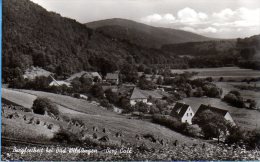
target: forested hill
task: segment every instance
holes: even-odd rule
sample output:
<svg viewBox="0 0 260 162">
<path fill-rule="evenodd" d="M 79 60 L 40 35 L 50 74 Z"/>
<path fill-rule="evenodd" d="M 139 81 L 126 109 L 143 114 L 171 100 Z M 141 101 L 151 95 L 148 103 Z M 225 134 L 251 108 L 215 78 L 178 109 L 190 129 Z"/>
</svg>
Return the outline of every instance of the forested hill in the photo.
<svg viewBox="0 0 260 162">
<path fill-rule="evenodd" d="M 74 20 L 62 17 L 58 13 L 49 12 L 40 6 L 28 0 L 3 0 L 3 73 L 4 77 L 8 75 L 10 76 L 15 68 L 20 71 L 25 69 L 32 65 L 42 67 L 47 70 L 57 73 L 58 75 L 76 72 L 82 70 L 112 71 L 125 62 L 142 63 L 146 64 L 157 63 L 172 63 L 172 57 L 160 50 L 141 47 L 130 43 L 126 41 L 117 40 L 88 28 L 84 25 L 79 23 Z"/>
<path fill-rule="evenodd" d="M 90 23 L 86 23 L 86 26 L 97 30 L 111 37 L 122 40 L 126 40 L 134 44 L 135 44 L 146 47 L 160 48 L 161 46 L 165 44 L 169 44 L 189 42 L 195 42 L 202 41 L 215 40 L 216 39 L 206 37 L 204 36 L 189 32 L 175 29 L 155 27 L 140 23 L 131 20 L 116 18 L 112 18 L 114 19 L 109 19 L 91 22 Z"/>
<path fill-rule="evenodd" d="M 226 53 L 231 52 L 236 49 L 236 44 L 237 40 L 233 39 L 235 40 L 219 40 L 211 41 L 197 42 L 193 42 L 174 44 L 170 44 L 164 45 L 162 46 L 162 50 L 167 51 L 171 53 L 175 53 L 179 55 L 184 55 L 199 56 L 214 55 Z"/>
</svg>

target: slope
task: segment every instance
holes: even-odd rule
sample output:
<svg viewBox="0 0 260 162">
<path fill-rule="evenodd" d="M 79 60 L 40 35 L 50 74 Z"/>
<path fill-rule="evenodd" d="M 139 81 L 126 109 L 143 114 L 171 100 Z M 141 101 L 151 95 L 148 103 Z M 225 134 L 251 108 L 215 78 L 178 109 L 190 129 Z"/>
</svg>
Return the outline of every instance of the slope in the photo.
<svg viewBox="0 0 260 162">
<path fill-rule="evenodd" d="M 212 40 L 212 38 L 208 38 L 200 35 L 189 32 L 174 29 L 166 28 L 155 27 L 140 23 L 131 20 L 115 18 L 114 19 L 110 19 L 97 21 L 86 23 L 86 26 L 101 32 L 108 36 L 122 40 L 127 40 L 132 43 L 146 47 L 154 47 L 159 48 L 164 44 L 182 43 L 187 42 L 194 42 L 201 41 Z"/>
</svg>

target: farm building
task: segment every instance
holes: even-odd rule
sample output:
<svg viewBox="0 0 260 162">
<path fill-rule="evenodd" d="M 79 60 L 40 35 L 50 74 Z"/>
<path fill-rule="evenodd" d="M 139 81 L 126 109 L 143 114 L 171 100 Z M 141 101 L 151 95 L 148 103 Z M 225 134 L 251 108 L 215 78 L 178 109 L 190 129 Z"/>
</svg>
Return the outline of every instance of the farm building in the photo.
<svg viewBox="0 0 260 162">
<path fill-rule="evenodd" d="M 117 73 L 107 73 L 106 78 L 105 78 L 107 82 L 114 85 L 118 85 L 119 83 L 119 74 Z"/>
<path fill-rule="evenodd" d="M 185 123 L 192 124 L 192 118 L 193 118 L 195 114 L 191 107 L 189 105 L 182 103 L 177 102 L 172 110 L 170 115 L 174 117 L 176 117 L 180 119 L 182 123 Z"/>
<path fill-rule="evenodd" d="M 148 102 L 148 97 L 143 94 L 140 89 L 136 88 L 135 87 L 130 98 L 130 103 L 131 105 L 135 105 L 137 102 L 141 102 L 146 103 Z"/>
<path fill-rule="evenodd" d="M 130 98 L 130 103 L 131 105 L 135 105 L 137 102 L 141 102 L 146 103 L 149 105 L 153 104 L 152 103 L 148 103 L 148 99 L 150 98 L 157 99 L 161 99 L 163 98 L 165 93 L 160 91 L 161 90 L 142 90 L 136 87 L 135 87 Z"/>
<path fill-rule="evenodd" d="M 43 77 L 41 76 L 45 77 L 49 77 L 49 76 L 54 73 L 52 73 L 43 69 L 39 67 L 33 67 L 33 66 L 27 69 L 26 70 L 23 76 L 24 79 L 34 80 L 36 77 Z"/>
<path fill-rule="evenodd" d="M 72 85 L 68 82 L 64 81 L 58 81 L 54 80 L 48 85 L 51 86 L 61 86 L 65 85 L 65 86 L 69 87 Z"/>
<path fill-rule="evenodd" d="M 195 115 L 196 116 L 197 116 L 201 113 L 207 110 L 209 110 L 222 116 L 228 121 L 232 124 L 235 125 L 235 123 L 230 114 L 227 110 L 222 109 L 210 106 L 211 105 L 206 106 L 208 105 L 201 104 L 201 105 L 197 111 Z"/>
<path fill-rule="evenodd" d="M 100 76 L 98 72 L 92 72 L 82 71 L 78 73 L 76 73 L 72 75 L 67 79 L 65 80 L 69 82 L 70 82 L 77 78 L 79 78 L 83 77 L 89 79 L 93 82 L 97 82 L 102 81 L 102 77 Z"/>
</svg>

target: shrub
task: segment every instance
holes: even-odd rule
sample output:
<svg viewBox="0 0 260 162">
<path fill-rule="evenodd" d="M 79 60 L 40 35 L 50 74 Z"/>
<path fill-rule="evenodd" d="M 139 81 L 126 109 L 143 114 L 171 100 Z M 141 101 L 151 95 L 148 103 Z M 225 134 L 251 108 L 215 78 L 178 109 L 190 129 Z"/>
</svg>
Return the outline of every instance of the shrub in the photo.
<svg viewBox="0 0 260 162">
<path fill-rule="evenodd" d="M 104 98 L 104 92 L 101 86 L 99 85 L 93 85 L 90 90 L 91 93 L 94 97 L 99 98 Z"/>
<path fill-rule="evenodd" d="M 202 129 L 197 125 L 188 125 L 185 130 L 185 132 L 189 135 L 193 137 L 201 137 L 202 135 Z"/>
<path fill-rule="evenodd" d="M 228 103 L 232 105 L 233 106 L 240 108 L 246 107 L 245 106 L 245 104 L 242 97 L 241 97 L 239 92 L 235 91 L 232 91 L 230 92 L 224 96 L 223 100 Z"/>
<path fill-rule="evenodd" d="M 59 131 L 55 133 L 53 139 L 52 137 L 52 141 L 61 143 L 72 144 L 79 144 L 80 142 L 79 138 L 74 134 L 64 129 L 60 129 Z"/>
<path fill-rule="evenodd" d="M 100 103 L 100 105 L 108 109 L 113 109 L 113 107 L 109 102 L 107 99 L 102 99 Z"/>
<path fill-rule="evenodd" d="M 80 94 L 79 93 L 75 93 L 74 92 L 73 97 L 78 98 L 80 98 Z"/>
<path fill-rule="evenodd" d="M 135 110 L 136 110 L 143 113 L 148 113 L 150 109 L 148 105 L 145 103 L 141 102 L 137 102 L 135 106 Z"/>
<path fill-rule="evenodd" d="M 184 131 L 187 126 L 187 124 L 181 123 L 182 122 L 178 119 L 171 116 L 165 115 L 155 114 L 152 119 L 154 123 L 157 123 L 165 126 L 171 129 L 184 133 Z"/>
<path fill-rule="evenodd" d="M 34 102 L 32 108 L 34 113 L 42 115 L 44 115 L 46 111 L 49 115 L 52 114 L 57 117 L 58 115 L 59 117 L 59 111 L 56 105 L 49 100 L 50 99 L 44 98 L 40 98 L 38 97 Z"/>
</svg>

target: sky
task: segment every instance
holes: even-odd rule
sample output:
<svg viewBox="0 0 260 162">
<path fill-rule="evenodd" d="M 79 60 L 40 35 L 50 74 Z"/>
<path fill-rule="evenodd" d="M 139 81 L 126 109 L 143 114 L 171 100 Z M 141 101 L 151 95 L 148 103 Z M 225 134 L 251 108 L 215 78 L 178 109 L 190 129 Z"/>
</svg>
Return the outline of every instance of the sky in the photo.
<svg viewBox="0 0 260 162">
<path fill-rule="evenodd" d="M 210 37 L 221 38 L 242 38 L 258 34 L 260 34 L 260 0 L 184 0 L 30 0 L 40 5 L 49 11 L 53 11 L 62 15 L 76 20 L 81 23 L 85 23 L 100 20 L 112 18 L 119 18 L 130 19 L 139 22 L 154 26 L 171 28 L 184 30 Z"/>
</svg>

